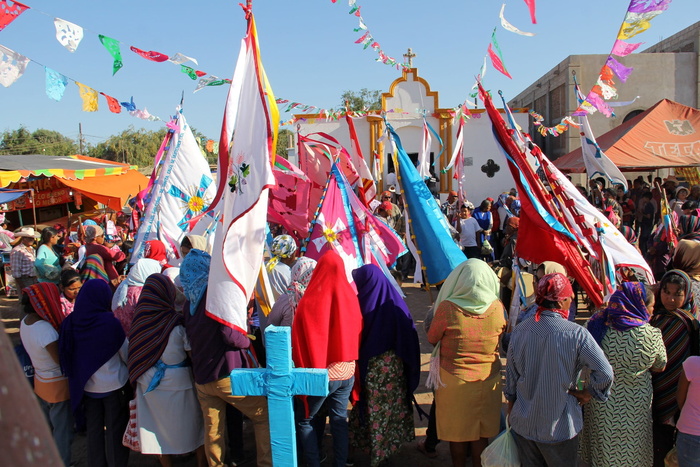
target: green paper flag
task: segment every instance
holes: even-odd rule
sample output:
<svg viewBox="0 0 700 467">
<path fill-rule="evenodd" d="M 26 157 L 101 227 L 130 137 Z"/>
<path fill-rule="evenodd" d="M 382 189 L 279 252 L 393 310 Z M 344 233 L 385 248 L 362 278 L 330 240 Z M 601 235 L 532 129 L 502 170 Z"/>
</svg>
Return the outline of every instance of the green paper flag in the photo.
<svg viewBox="0 0 700 467">
<path fill-rule="evenodd" d="M 189 76 L 192 80 L 196 80 L 198 77 L 195 72 L 195 70 L 191 67 L 185 65 L 181 65 L 181 71 Z"/>
<path fill-rule="evenodd" d="M 113 75 L 123 67 L 122 57 L 120 50 L 119 41 L 100 34 L 99 38 L 101 42 L 114 59 L 113 66 Z"/>
</svg>

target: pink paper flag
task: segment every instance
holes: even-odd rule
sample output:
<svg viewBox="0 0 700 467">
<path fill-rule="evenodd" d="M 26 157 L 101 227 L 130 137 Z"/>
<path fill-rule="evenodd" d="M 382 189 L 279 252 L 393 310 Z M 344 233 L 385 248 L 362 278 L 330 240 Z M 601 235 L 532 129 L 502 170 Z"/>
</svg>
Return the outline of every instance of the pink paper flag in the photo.
<svg viewBox="0 0 700 467">
<path fill-rule="evenodd" d="M 505 68 L 503 63 L 500 57 L 494 51 L 491 42 L 488 46 L 488 53 L 491 60 L 494 68 L 512 80 L 512 77 Z"/>
<path fill-rule="evenodd" d="M 635 51 L 643 43 L 630 43 L 617 39 L 613 47 L 612 54 L 622 57 L 626 56 Z"/>
<path fill-rule="evenodd" d="M 10 6 L 7 0 L 0 0 L 0 31 L 1 31 L 27 9 L 31 8 L 21 3 L 16 1 L 12 1 Z"/>
<path fill-rule="evenodd" d="M 594 92 L 590 92 L 586 98 L 586 101 L 592 105 L 599 111 L 607 117 L 612 117 L 612 110 L 605 102 L 602 97 Z"/>
<path fill-rule="evenodd" d="M 535 13 L 536 5 L 536 0 L 524 0 L 529 9 L 532 23 L 535 24 L 537 23 L 536 18 L 536 11 Z"/>
<path fill-rule="evenodd" d="M 146 59 L 157 62 L 163 62 L 168 60 L 170 58 L 166 55 L 155 51 L 145 51 L 135 47 L 131 45 L 130 49 L 134 52 Z"/>
<path fill-rule="evenodd" d="M 611 56 L 607 59 L 606 65 L 609 66 L 622 82 L 626 82 L 627 79 L 633 70 L 633 67 L 627 67 L 622 64 L 613 57 Z"/>
</svg>

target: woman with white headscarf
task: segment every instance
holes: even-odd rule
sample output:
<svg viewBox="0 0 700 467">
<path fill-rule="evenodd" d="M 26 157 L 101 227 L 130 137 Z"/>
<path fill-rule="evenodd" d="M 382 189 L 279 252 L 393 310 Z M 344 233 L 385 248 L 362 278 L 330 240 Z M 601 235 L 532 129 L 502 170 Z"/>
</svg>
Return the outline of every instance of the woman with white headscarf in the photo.
<svg viewBox="0 0 700 467">
<path fill-rule="evenodd" d="M 314 259 L 302 257 L 297 260 L 295 264 L 291 269 L 291 281 L 286 291 L 278 297 L 268 317 L 268 324 L 279 326 L 292 326 L 296 309 L 311 279 L 313 271 L 317 263 Z"/>
<path fill-rule="evenodd" d="M 126 280 L 122 281 L 116 290 L 112 299 L 112 310 L 117 318 L 120 322 L 126 334 L 129 333 L 134 316 L 136 306 L 146 280 L 150 275 L 161 272 L 161 266 L 159 262 L 153 259 L 142 258 L 137 261 L 128 273 Z"/>
</svg>

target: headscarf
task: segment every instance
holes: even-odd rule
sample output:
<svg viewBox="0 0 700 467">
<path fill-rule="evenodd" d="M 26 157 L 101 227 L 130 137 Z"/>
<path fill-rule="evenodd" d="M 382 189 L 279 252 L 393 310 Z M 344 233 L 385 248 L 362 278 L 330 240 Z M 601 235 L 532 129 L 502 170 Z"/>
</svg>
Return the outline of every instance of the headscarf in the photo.
<svg viewBox="0 0 700 467">
<path fill-rule="evenodd" d="M 546 309 L 541 305 L 545 300 L 553 302 L 559 302 L 573 296 L 573 290 L 571 284 L 565 275 L 561 273 L 551 273 L 543 276 L 538 283 L 536 293 L 536 302 L 539 306 L 535 314 L 535 321 L 539 321 L 541 316 L 541 312 Z M 561 315 L 564 319 L 568 319 L 569 310 L 561 309 L 548 309 Z"/>
<path fill-rule="evenodd" d="M 129 334 L 128 367 L 130 383 L 135 384 L 138 379 L 160 359 L 168 343 L 171 331 L 182 322 L 182 317 L 174 310 L 175 287 L 170 279 L 163 274 L 155 273 L 147 278 L 135 309 L 135 314 Z"/>
<path fill-rule="evenodd" d="M 100 236 L 104 234 L 104 230 L 100 226 L 96 225 L 87 225 L 85 228 L 85 243 L 89 243 L 95 240 L 95 238 Z"/>
<path fill-rule="evenodd" d="M 674 254 L 673 261 L 674 268 L 684 271 L 692 280 L 700 280 L 700 242 L 693 240 L 684 239 L 679 241 Z"/>
<path fill-rule="evenodd" d="M 211 258 L 209 254 L 201 250 L 193 249 L 184 258 L 180 266 L 180 280 L 183 287 L 183 291 L 190 304 L 190 314 L 194 315 L 207 288 Z"/>
<path fill-rule="evenodd" d="M 92 254 L 86 257 L 84 265 L 81 272 L 81 278 L 83 282 L 93 279 L 100 279 L 108 283 L 111 282 L 110 281 L 106 272 L 103 258 L 97 254 Z"/>
<path fill-rule="evenodd" d="M 685 300 L 679 308 L 694 317 L 697 315 L 696 301 L 693 295 L 692 280 L 685 272 L 679 269 L 674 269 L 668 271 L 663 275 L 656 292 L 656 302 L 655 309 L 658 310 L 663 309 L 663 307 L 660 295 L 665 284 L 670 276 L 677 275 L 683 278 L 685 285 L 683 289 L 685 293 Z M 671 312 L 675 310 L 667 310 Z"/>
<path fill-rule="evenodd" d="M 391 350 L 403 361 L 408 391 L 409 395 L 413 394 L 419 383 L 420 375 L 420 348 L 419 341 L 412 316 L 404 300 L 386 277 L 380 268 L 371 263 L 351 272 L 358 291 L 357 295 L 363 319 L 362 337 L 358 364 L 362 387 L 363 387 L 370 359 Z"/>
<path fill-rule="evenodd" d="M 506 226 L 508 226 L 515 230 L 519 229 L 520 218 L 515 216 L 507 219 L 506 224 Z"/>
<path fill-rule="evenodd" d="M 694 215 L 681 215 L 678 220 L 678 224 L 680 231 L 679 239 L 693 240 L 700 241 L 700 218 Z"/>
<path fill-rule="evenodd" d="M 167 263 L 167 252 L 165 246 L 162 241 L 158 240 L 150 240 L 145 243 L 144 257 L 152 259 L 158 261 L 161 266 L 165 266 Z"/>
<path fill-rule="evenodd" d="M 321 256 L 316 269 L 304 295 L 298 305 L 292 329 L 292 352 L 295 365 L 300 368 L 327 368 L 330 363 L 356 361 L 359 357 L 359 350 L 362 328 L 362 316 L 357 296 L 347 280 L 344 264 L 337 252 L 330 250 Z"/>
<path fill-rule="evenodd" d="M 112 299 L 112 311 L 125 305 L 127 301 L 127 293 L 129 287 L 142 287 L 150 275 L 161 272 L 161 266 L 159 262 L 153 259 L 141 258 L 134 265 L 130 270 L 125 280 L 120 283 L 116 290 Z"/>
<path fill-rule="evenodd" d="M 291 280 L 286 293 L 290 295 L 289 302 L 293 313 L 295 313 L 298 305 L 305 292 L 312 277 L 313 272 L 318 262 L 308 257 L 300 257 L 295 263 L 291 270 Z"/>
<path fill-rule="evenodd" d="M 196 249 L 207 252 L 207 253 L 211 254 L 211 248 L 205 236 L 197 235 L 187 235 L 186 237 L 189 241 L 192 247 L 192 249 Z"/>
<path fill-rule="evenodd" d="M 279 235 L 272 240 L 271 249 L 272 257 L 268 262 L 266 266 L 268 272 L 272 271 L 281 259 L 292 258 L 297 249 L 296 243 L 292 237 L 288 235 Z"/>
<path fill-rule="evenodd" d="M 631 227 L 624 225 L 621 228 L 621 232 L 626 240 L 632 245 L 636 245 L 638 241 L 638 238 L 635 232 Z"/>
<path fill-rule="evenodd" d="M 73 409 L 75 412 L 82 400 L 85 385 L 95 372 L 118 352 L 124 342 L 125 334 L 120 323 L 111 311 L 112 290 L 107 282 L 101 280 L 93 279 L 84 283 L 76 299 L 73 312 L 64 319 L 59 332 L 59 350 L 61 366 L 69 380 L 70 398 Z"/>
<path fill-rule="evenodd" d="M 459 265 L 452 271 L 443 284 L 438 294 L 433 310 L 437 310 L 440 303 L 445 300 L 452 302 L 465 312 L 476 315 L 480 315 L 486 312 L 494 301 L 499 298 L 500 282 L 497 276 L 487 263 L 479 259 L 473 258 L 465 261 Z"/>
<path fill-rule="evenodd" d="M 587 326 L 588 330 L 600 346 L 609 326 L 618 331 L 626 331 L 632 328 L 641 326 L 649 322 L 651 316 L 648 310 L 645 302 L 647 298 L 645 286 L 641 283 L 637 282 L 626 282 L 621 284 L 620 289 L 614 292 L 609 301 L 607 308 L 594 314 L 590 319 Z"/>
<path fill-rule="evenodd" d="M 59 288 L 53 282 L 41 282 L 23 289 L 23 293 L 27 294 L 33 308 L 42 319 L 50 323 L 57 332 L 65 316 L 61 304 Z"/>
</svg>

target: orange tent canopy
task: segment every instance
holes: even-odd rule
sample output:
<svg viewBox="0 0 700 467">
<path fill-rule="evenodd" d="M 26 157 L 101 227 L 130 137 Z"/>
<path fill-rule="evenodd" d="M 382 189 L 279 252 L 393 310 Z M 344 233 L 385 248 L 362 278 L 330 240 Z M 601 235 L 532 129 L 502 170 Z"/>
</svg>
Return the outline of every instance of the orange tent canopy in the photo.
<svg viewBox="0 0 700 467">
<path fill-rule="evenodd" d="M 651 170 L 657 168 L 700 166 L 700 111 L 665 98 L 647 110 L 596 139 L 599 146 L 612 161 L 623 171 L 638 170 Z M 581 149 L 579 148 L 553 161 L 561 171 L 580 173 L 585 172 Z"/>
<path fill-rule="evenodd" d="M 117 212 L 122 208 L 129 198 L 135 196 L 140 191 L 146 188 L 149 179 L 136 170 L 130 170 L 125 173 L 120 175 L 110 175 L 85 178 L 72 180 L 68 179 L 60 179 L 62 183 L 84 194 L 90 198 L 109 207 Z"/>
</svg>

